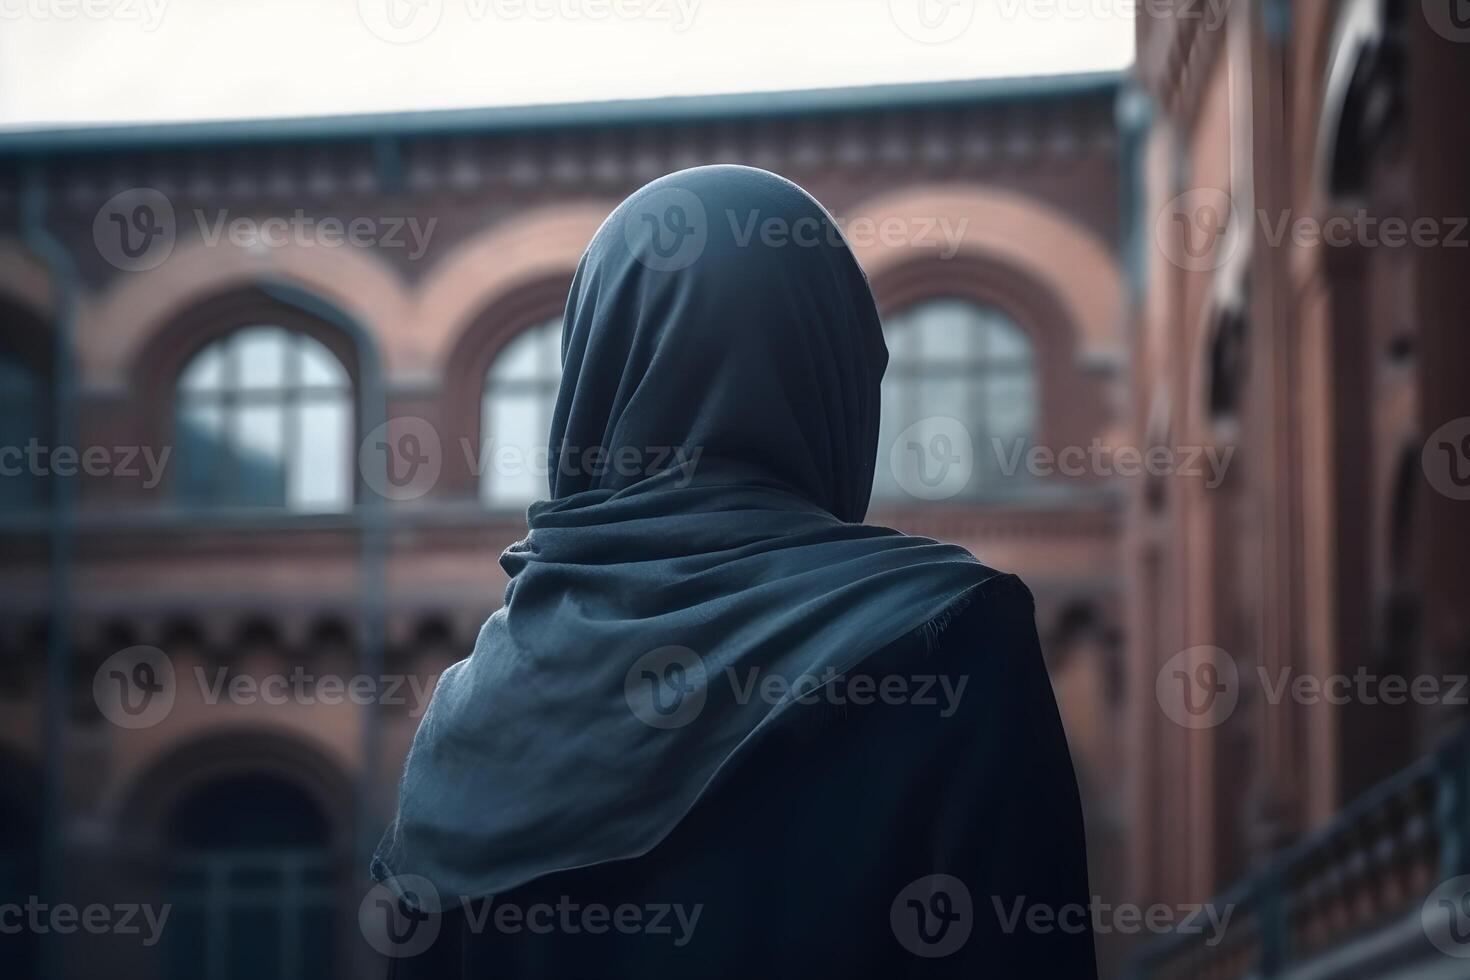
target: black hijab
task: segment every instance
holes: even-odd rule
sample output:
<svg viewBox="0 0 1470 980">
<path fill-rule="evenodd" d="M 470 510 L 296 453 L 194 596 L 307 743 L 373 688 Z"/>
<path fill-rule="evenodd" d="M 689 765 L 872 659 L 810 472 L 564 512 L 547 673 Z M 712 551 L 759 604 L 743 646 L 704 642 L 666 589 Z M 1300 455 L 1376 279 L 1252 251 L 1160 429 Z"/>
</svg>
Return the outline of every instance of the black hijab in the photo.
<svg viewBox="0 0 1470 980">
<path fill-rule="evenodd" d="M 815 690 L 894 642 L 951 614 L 973 588 L 997 574 L 957 547 L 862 524 L 872 485 L 886 347 L 867 279 L 828 213 L 796 184 L 762 170 L 720 165 L 671 174 L 642 188 L 613 212 L 591 242 L 575 276 L 565 316 L 562 379 L 552 424 L 550 498 L 529 509 L 530 534 L 500 559 L 510 578 L 503 607 L 484 625 L 471 656 L 442 675 L 406 762 L 398 815 L 374 859 L 374 877 L 423 876 L 445 906 L 504 891 L 552 872 L 641 855 L 657 845 L 768 724 L 820 696 Z"/>
</svg>

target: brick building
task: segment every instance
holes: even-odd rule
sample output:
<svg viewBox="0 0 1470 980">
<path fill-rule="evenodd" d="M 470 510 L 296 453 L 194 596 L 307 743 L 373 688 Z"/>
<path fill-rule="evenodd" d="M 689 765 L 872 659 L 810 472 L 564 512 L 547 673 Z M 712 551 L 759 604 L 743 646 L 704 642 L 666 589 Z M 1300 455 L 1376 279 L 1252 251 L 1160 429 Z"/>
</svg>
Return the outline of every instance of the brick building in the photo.
<svg viewBox="0 0 1470 980">
<path fill-rule="evenodd" d="M 1139 160 L 1130 249 L 1133 431 L 1142 442 L 1234 447 L 1235 464 L 1219 488 L 1170 479 L 1132 486 L 1128 505 L 1130 766 L 1134 769 L 1129 891 L 1143 901 L 1200 902 L 1213 895 L 1237 908 L 1230 937 L 1213 950 L 1188 940 L 1162 943 L 1139 969 L 1149 976 L 1458 976 L 1462 962 L 1436 952 L 1419 915 L 1431 890 L 1467 868 L 1466 763 L 1453 687 L 1470 664 L 1470 516 L 1461 468 L 1470 462 L 1464 284 L 1470 274 L 1470 147 L 1460 105 L 1470 86 L 1470 33 L 1447 5 L 1350 0 L 1340 3 L 1235 2 L 1207 19 L 1180 7 L 1138 20 L 1138 78 L 1124 138 Z M 1434 682 L 1440 694 L 1380 697 L 1381 679 Z M 1165 706 L 1182 696 L 1200 710 L 1182 723 Z M 1307 685 L 1283 697 L 1282 677 Z"/>
<path fill-rule="evenodd" d="M 1028 579 L 1083 780 L 1100 886 L 1121 879 L 1124 489 L 1101 472 L 1034 472 L 1000 464 L 1014 447 L 1090 447 L 1126 432 L 1126 339 L 1115 108 L 1122 79 L 1098 76 L 376 117 L 0 135 L 0 367 L 6 380 L 3 598 L 0 604 L 0 749 L 8 889 L 93 900 L 171 902 L 175 919 L 157 946 L 77 935 L 53 946 L 63 973 L 102 954 L 129 976 L 359 975 L 356 917 L 367 853 L 392 808 L 393 784 L 433 676 L 466 653 L 505 585 L 496 557 L 524 532 L 524 506 L 544 491 L 532 462 L 555 388 L 557 322 L 579 253 L 618 200 L 654 176 L 708 162 L 740 162 L 782 172 L 810 189 L 840 220 L 870 276 L 893 347 L 873 520 L 956 542 Z M 900 429 L 933 414 L 962 418 L 973 443 L 971 478 L 934 501 L 890 451 Z M 330 949 L 302 938 L 319 926 L 338 938 Z"/>
</svg>

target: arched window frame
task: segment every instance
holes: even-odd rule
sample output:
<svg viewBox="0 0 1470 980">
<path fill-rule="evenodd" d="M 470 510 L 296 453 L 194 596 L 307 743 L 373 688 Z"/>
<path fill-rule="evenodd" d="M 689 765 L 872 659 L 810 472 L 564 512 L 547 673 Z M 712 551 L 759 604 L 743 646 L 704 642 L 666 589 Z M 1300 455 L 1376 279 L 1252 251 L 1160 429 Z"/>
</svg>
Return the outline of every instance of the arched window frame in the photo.
<svg viewBox="0 0 1470 980">
<path fill-rule="evenodd" d="M 932 415 L 952 415 L 968 428 L 974 452 L 974 470 L 969 485 L 955 500 L 972 500 L 1012 487 L 1026 472 L 1006 473 L 992 441 L 1000 438 L 1007 459 L 1034 446 L 1041 413 L 1038 357 L 1034 340 L 1022 325 L 1000 307 L 965 296 L 937 295 L 923 298 L 883 318 L 890 359 L 883 383 L 885 444 L 902 429 Z M 926 349 L 925 316 L 960 318 L 964 324 L 952 338 L 953 349 L 937 352 Z M 997 391 L 1018 384 L 1026 401 L 1012 423 L 1016 431 L 996 420 L 987 402 Z M 884 503 L 902 502 L 906 496 L 881 477 L 875 483 L 875 498 Z M 949 405 L 934 395 L 942 385 L 960 397 Z M 883 473 L 884 460 L 880 458 L 878 473 Z"/>
<path fill-rule="evenodd" d="M 997 255 L 961 254 L 946 260 L 925 256 L 894 264 L 871 276 L 870 284 L 884 320 L 925 299 L 939 296 L 959 298 L 1000 309 L 1025 330 L 1031 339 L 1036 358 L 1036 395 L 1038 411 L 1033 443 L 1044 446 L 1085 445 L 1098 431 L 1098 422 L 1112 411 L 1107 398 L 1110 376 L 1120 368 L 1121 361 L 1091 358 L 1084 350 L 1079 329 L 1054 289 L 1027 270 Z M 963 497 L 924 504 L 925 509 L 953 505 L 963 510 L 973 507 L 974 501 Z M 874 499 L 874 508 L 895 508 L 901 502 Z M 1064 399 L 1056 396 L 1062 391 L 1069 393 Z"/>
<path fill-rule="evenodd" d="M 522 329 L 501 348 L 486 370 L 481 401 L 481 447 L 480 500 L 494 510 L 517 510 L 547 495 L 546 472 L 550 457 L 536 455 L 545 445 L 561 377 L 560 354 L 562 318 L 552 317 Z M 503 439 L 501 416 L 512 404 L 530 409 L 526 427 L 507 443 Z"/>
<path fill-rule="evenodd" d="M 349 444 L 353 457 L 347 461 L 350 493 L 346 508 L 350 511 L 361 497 L 361 480 L 356 467 L 356 449 L 362 437 L 362 358 L 367 355 L 358 348 L 360 342 L 331 322 L 283 302 L 262 289 L 245 287 L 201 299 L 167 319 L 134 356 L 126 384 L 136 395 L 136 407 L 142 421 L 141 430 L 148 446 L 177 447 L 176 414 L 176 385 L 195 355 L 241 328 L 266 323 L 314 339 L 324 346 L 345 370 L 351 390 Z M 153 501 L 170 508 L 208 513 L 212 519 L 224 510 L 206 505 L 180 507 L 176 461 L 170 459 L 161 487 L 149 493 Z M 335 512 L 299 512 L 284 508 L 248 508 L 243 512 L 300 520 L 332 518 Z"/>
<path fill-rule="evenodd" d="M 527 330 L 563 316 L 574 271 L 570 268 L 522 284 L 489 299 L 460 335 L 444 366 L 443 434 L 446 445 L 469 447 L 468 451 L 448 454 L 439 486 L 447 496 L 484 503 L 481 479 L 495 460 L 485 458 L 488 433 L 483 432 L 483 405 L 486 383 L 492 364 Z M 490 512 L 500 518 L 518 521 L 524 517 L 524 505 L 491 506 Z M 545 490 L 538 485 L 537 497 L 545 496 Z"/>
<path fill-rule="evenodd" d="M 335 513 L 350 510 L 353 502 L 353 416 L 354 392 L 348 372 L 327 347 L 309 335 L 270 322 L 239 327 L 193 353 L 174 384 L 176 465 L 175 490 L 182 504 L 191 507 L 263 507 L 299 513 Z M 277 468 L 267 475 L 279 485 L 250 489 L 249 464 L 243 452 L 249 435 L 268 438 Z M 202 433 L 185 430 L 187 426 L 206 427 L 213 418 L 215 460 L 206 463 L 201 456 L 204 446 L 188 443 Z M 309 486 L 302 471 L 325 470 L 330 474 L 325 485 Z M 306 445 L 309 428 L 329 442 L 326 447 Z M 250 494 L 264 490 L 267 499 L 251 499 Z M 241 496 L 228 497 L 230 487 Z"/>
</svg>

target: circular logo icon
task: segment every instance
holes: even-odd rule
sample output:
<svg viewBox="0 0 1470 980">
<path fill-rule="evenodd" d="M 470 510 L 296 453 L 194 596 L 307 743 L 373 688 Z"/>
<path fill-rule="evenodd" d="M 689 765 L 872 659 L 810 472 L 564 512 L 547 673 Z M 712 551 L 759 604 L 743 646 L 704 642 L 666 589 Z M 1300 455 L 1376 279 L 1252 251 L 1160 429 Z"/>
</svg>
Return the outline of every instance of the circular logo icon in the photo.
<svg viewBox="0 0 1470 980">
<path fill-rule="evenodd" d="M 435 30 L 439 24 L 443 13 L 443 0 L 358 0 L 358 10 L 360 19 L 370 32 L 382 40 L 396 44 L 409 44 L 422 40 Z"/>
<path fill-rule="evenodd" d="M 438 936 L 441 927 L 439 894 L 432 882 L 420 876 L 405 874 L 391 877 L 374 885 L 360 903 L 358 919 L 361 931 L 370 946 L 381 955 L 393 958 L 407 958 L 416 956 L 427 950 Z"/>
<path fill-rule="evenodd" d="M 899 943 L 912 954 L 926 958 L 938 958 L 948 956 L 960 950 L 969 939 L 974 923 L 973 905 L 968 888 L 959 878 L 945 874 L 934 874 L 917 879 L 900 891 L 890 907 L 890 922 L 892 930 Z"/>
<path fill-rule="evenodd" d="M 908 494 L 920 500 L 933 501 L 948 499 L 962 492 L 970 482 L 974 466 L 974 448 L 969 430 L 956 418 L 935 416 L 923 419 L 903 430 L 892 443 L 889 455 L 890 468 L 897 484 Z"/>
<path fill-rule="evenodd" d="M 1454 500 L 1470 500 L 1470 417 L 1462 417 L 1450 421 L 1439 427 L 1426 442 L 1421 455 L 1422 467 L 1431 486 L 1440 493 Z"/>
<path fill-rule="evenodd" d="M 1226 721 L 1234 711 L 1239 699 L 1240 685 L 1238 669 L 1233 657 L 1221 648 L 1212 646 L 1196 646 L 1181 651 L 1166 662 L 1156 677 L 1156 696 L 1165 715 L 1181 727 L 1198 730 L 1212 728 Z"/>
<path fill-rule="evenodd" d="M 389 420 L 373 429 L 361 443 L 358 459 L 362 476 L 370 488 L 384 498 L 395 501 L 414 500 L 429 492 L 437 483 L 442 469 L 442 446 L 437 430 L 427 420 L 417 417 L 397 417 Z"/>
<path fill-rule="evenodd" d="M 641 195 L 630 205 L 623 219 L 624 236 L 633 255 L 640 263 L 656 271 L 676 271 L 690 266 L 702 256 L 707 245 L 709 231 L 707 214 L 702 201 L 696 194 L 686 189 L 668 186 Z"/>
<path fill-rule="evenodd" d="M 703 709 L 707 694 L 707 672 L 702 659 L 694 650 L 680 646 L 665 646 L 646 653 L 634 663 L 625 676 L 624 694 L 630 709 L 639 720 L 656 729 L 673 729 L 682 727 L 695 719 Z"/>
<path fill-rule="evenodd" d="M 171 201 L 160 191 L 150 188 L 132 188 L 114 195 L 103 204 L 94 219 L 93 232 L 94 243 L 103 259 L 120 270 L 134 272 L 151 270 L 162 264 L 172 254 L 177 234 L 175 213 Z"/>
<path fill-rule="evenodd" d="M 1451 957 L 1470 958 L 1470 875 L 1464 875 L 1443 882 L 1431 892 L 1421 907 L 1421 925 L 1426 936 L 1439 951 Z"/>
<path fill-rule="evenodd" d="M 890 16 L 900 31 L 913 40 L 928 44 L 942 44 L 958 38 L 969 29 L 974 19 L 976 8 L 975 0 L 889 0 Z"/>
<path fill-rule="evenodd" d="M 110 722 L 124 729 L 144 729 L 158 724 L 167 718 L 174 705 L 176 693 L 176 678 L 171 660 L 159 649 L 149 646 L 133 646 L 116 653 L 103 662 L 93 677 L 93 697 L 100 711 Z"/>
<path fill-rule="evenodd" d="M 1207 271 L 1217 269 L 1229 262 L 1238 247 L 1240 235 L 1230 196 L 1223 191 L 1208 187 L 1189 190 L 1170 201 L 1159 213 L 1155 227 L 1156 242 L 1166 258 L 1175 265 L 1188 271 Z"/>
<path fill-rule="evenodd" d="M 1470 42 L 1470 0 L 1422 0 L 1424 15 L 1430 26 L 1437 34 L 1452 42 L 1461 43 Z"/>
<path fill-rule="evenodd" d="M 1430 893 L 1421 906 L 1421 926 L 1427 938 L 1441 952 L 1448 956 L 1459 958 L 1470 958 L 1470 874 L 1444 881 Z"/>
</svg>

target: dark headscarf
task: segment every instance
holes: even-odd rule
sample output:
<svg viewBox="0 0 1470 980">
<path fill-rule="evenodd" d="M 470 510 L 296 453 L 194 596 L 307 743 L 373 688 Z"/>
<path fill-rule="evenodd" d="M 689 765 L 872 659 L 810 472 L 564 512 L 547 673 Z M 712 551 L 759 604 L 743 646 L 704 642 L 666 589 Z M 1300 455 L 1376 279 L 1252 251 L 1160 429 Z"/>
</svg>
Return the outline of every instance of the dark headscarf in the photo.
<svg viewBox="0 0 1470 980">
<path fill-rule="evenodd" d="M 722 165 L 675 173 L 645 186 L 613 212 L 591 242 L 573 282 L 563 332 L 563 374 L 552 425 L 550 497 L 529 509 L 530 534 L 500 559 L 510 578 L 503 607 L 484 625 L 471 656 L 443 673 L 405 764 L 398 815 L 373 862 L 376 878 L 416 874 L 432 881 L 445 905 L 506 890 L 549 873 L 644 854 L 662 840 L 765 725 L 813 700 L 815 688 L 950 612 L 970 590 L 995 574 L 959 548 L 862 524 L 872 485 L 886 347 L 867 279 L 828 213 L 796 184 L 761 170 Z"/>
</svg>

